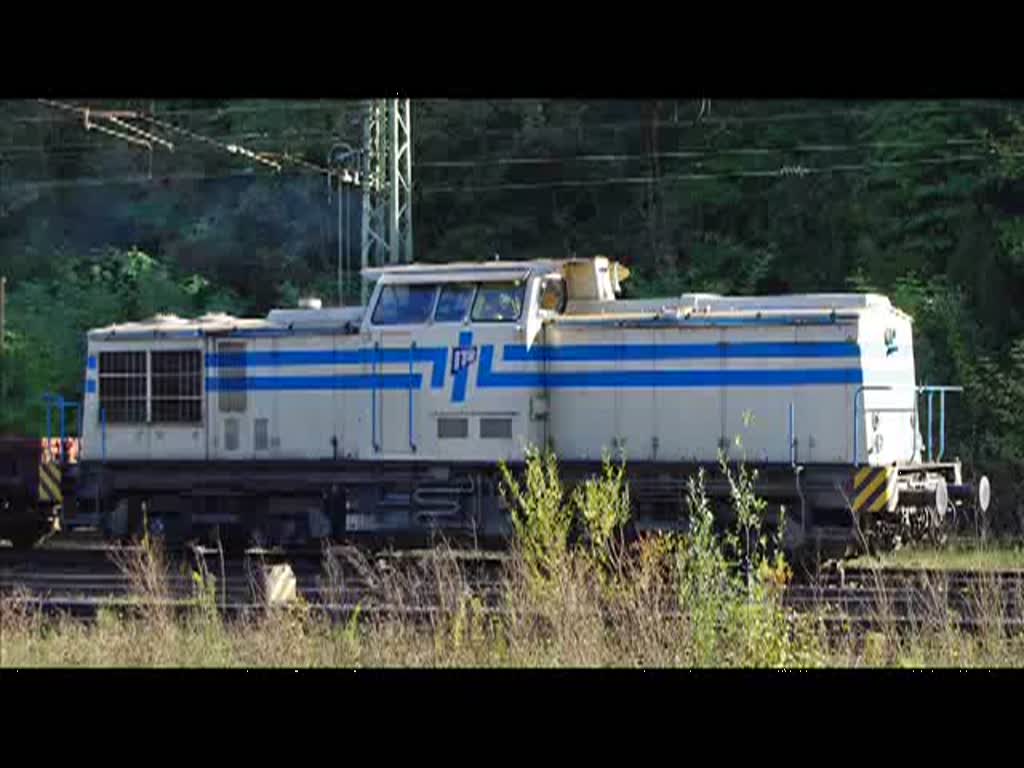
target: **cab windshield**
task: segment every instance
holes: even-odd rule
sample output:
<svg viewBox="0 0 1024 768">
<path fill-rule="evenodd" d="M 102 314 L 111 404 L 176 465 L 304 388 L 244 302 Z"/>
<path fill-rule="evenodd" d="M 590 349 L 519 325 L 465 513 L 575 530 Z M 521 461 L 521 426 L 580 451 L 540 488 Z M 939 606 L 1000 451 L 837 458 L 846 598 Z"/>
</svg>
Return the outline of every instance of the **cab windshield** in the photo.
<svg viewBox="0 0 1024 768">
<path fill-rule="evenodd" d="M 468 314 L 474 322 L 514 322 L 521 317 L 525 296 L 525 280 L 508 282 L 429 284 L 388 284 L 382 287 L 372 315 L 374 325 L 403 325 L 424 324 L 433 316 L 433 321 L 443 323 L 464 323 Z"/>
</svg>

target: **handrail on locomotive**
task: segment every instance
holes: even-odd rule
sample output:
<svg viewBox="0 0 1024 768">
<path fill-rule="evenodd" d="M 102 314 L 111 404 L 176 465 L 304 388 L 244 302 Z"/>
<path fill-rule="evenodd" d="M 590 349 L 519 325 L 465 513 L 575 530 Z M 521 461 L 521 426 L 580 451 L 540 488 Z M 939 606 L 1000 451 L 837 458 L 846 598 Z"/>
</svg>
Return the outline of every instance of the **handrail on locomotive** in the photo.
<svg viewBox="0 0 1024 768">
<path fill-rule="evenodd" d="M 862 464 L 858 452 L 858 397 L 862 403 L 864 391 L 901 391 L 913 390 L 916 396 L 913 408 L 895 408 L 879 407 L 863 409 L 864 416 L 873 413 L 910 413 L 912 417 L 912 427 L 914 431 L 914 442 L 911 454 L 906 463 L 915 461 L 918 454 L 919 399 L 922 394 L 928 394 L 927 453 L 926 463 L 941 463 L 945 450 L 945 392 L 963 393 L 963 386 L 939 385 L 923 385 L 911 387 L 902 387 L 887 385 L 862 385 L 856 391 L 854 397 L 853 426 L 853 451 L 854 461 L 858 466 Z M 940 393 L 940 419 L 939 423 L 940 443 L 938 455 L 933 452 L 933 398 L 936 393 Z"/>
<path fill-rule="evenodd" d="M 82 420 L 83 416 L 80 402 L 69 400 L 60 395 L 51 393 L 44 393 L 42 399 L 45 409 L 45 430 L 44 435 L 48 452 L 52 452 L 52 441 L 58 437 L 53 434 L 53 418 L 55 413 L 59 427 L 59 440 L 57 444 L 57 456 L 60 463 L 64 464 L 68 463 L 68 446 L 69 436 L 67 426 L 69 422 L 76 425 L 76 437 L 80 437 L 82 433 Z M 76 419 L 70 420 L 66 417 L 69 411 L 74 412 Z"/>
</svg>

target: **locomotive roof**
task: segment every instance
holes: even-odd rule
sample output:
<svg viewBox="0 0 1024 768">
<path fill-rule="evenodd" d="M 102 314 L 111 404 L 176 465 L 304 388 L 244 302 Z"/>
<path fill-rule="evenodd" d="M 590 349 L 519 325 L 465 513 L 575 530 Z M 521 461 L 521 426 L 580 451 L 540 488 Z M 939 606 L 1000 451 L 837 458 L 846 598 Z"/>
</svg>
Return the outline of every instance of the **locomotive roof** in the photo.
<svg viewBox="0 0 1024 768">
<path fill-rule="evenodd" d="M 222 332 L 226 333 L 235 330 L 245 330 L 265 328 L 268 324 L 267 320 L 256 318 L 240 318 L 225 314 L 218 313 L 205 315 L 198 318 L 183 318 L 172 315 L 158 315 L 144 321 L 120 323 L 93 329 L 88 332 L 88 338 L 97 340 L 119 338 L 163 336 L 179 338 Z"/>
<path fill-rule="evenodd" d="M 157 315 L 147 320 L 115 324 L 89 330 L 88 337 L 95 340 L 165 337 L 178 338 L 242 331 L 280 330 L 298 326 L 322 328 L 326 331 L 358 326 L 364 311 L 363 307 L 327 307 L 319 309 L 274 309 L 264 318 L 242 318 L 220 313 L 207 314 L 197 318 L 184 318 L 172 315 Z M 488 280 L 504 281 L 524 279 L 533 271 L 549 272 L 558 269 L 563 262 L 548 260 L 526 261 L 458 262 L 439 264 L 421 263 L 363 270 L 363 274 L 372 281 L 385 277 L 398 277 L 412 281 L 427 280 L 431 281 Z"/>
<path fill-rule="evenodd" d="M 834 317 L 852 317 L 874 308 L 893 310 L 889 300 L 878 294 L 798 294 L 767 296 L 723 296 L 715 294 L 688 293 L 680 296 L 643 299 L 609 300 L 570 299 L 564 315 L 549 319 L 554 322 L 607 322 L 707 318 L 797 316 L 830 313 Z M 87 336 L 93 340 L 144 338 L 184 338 L 211 335 L 245 333 L 254 334 L 287 332 L 297 327 L 334 332 L 357 332 L 365 310 L 362 306 L 319 308 L 274 309 L 264 318 L 240 318 L 221 313 L 206 314 L 198 318 L 182 318 L 171 315 L 158 315 L 145 321 L 116 324 L 90 330 Z M 592 260 L 574 258 L 522 261 L 458 262 L 438 264 L 423 263 L 368 269 L 362 272 L 368 279 L 407 282 L 506 281 L 526 279 L 530 274 L 565 273 L 570 266 Z"/>
<path fill-rule="evenodd" d="M 532 272 L 549 272 L 559 269 L 567 260 L 504 261 L 496 260 L 487 262 L 420 263 L 396 266 L 364 269 L 361 273 L 371 281 L 386 277 L 415 278 L 419 276 L 442 280 L 476 279 L 485 278 L 489 280 L 520 279 Z"/>
</svg>

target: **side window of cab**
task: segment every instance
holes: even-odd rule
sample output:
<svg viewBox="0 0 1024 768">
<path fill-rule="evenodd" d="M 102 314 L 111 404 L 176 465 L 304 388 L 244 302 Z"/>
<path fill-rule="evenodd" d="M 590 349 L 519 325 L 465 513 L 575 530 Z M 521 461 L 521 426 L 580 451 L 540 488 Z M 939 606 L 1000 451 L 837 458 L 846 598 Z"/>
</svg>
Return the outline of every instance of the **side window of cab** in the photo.
<svg viewBox="0 0 1024 768">
<path fill-rule="evenodd" d="M 541 311 L 557 314 L 562 314 L 565 310 L 567 302 L 567 293 L 565 283 L 561 276 L 552 275 L 543 278 L 538 291 L 538 306 Z"/>
<path fill-rule="evenodd" d="M 465 321 L 473 301 L 476 291 L 476 285 L 472 283 L 452 283 L 442 286 L 434 316 L 434 321 L 440 323 L 461 323 Z"/>
<path fill-rule="evenodd" d="M 525 292 L 525 281 L 516 281 L 515 282 L 483 283 L 479 285 L 473 305 L 471 317 L 474 322 L 515 322 L 521 318 Z"/>
<path fill-rule="evenodd" d="M 399 325 L 422 324 L 428 320 L 433 309 L 438 287 L 433 284 L 387 284 L 382 287 L 373 312 L 372 321 L 374 325 Z"/>
</svg>

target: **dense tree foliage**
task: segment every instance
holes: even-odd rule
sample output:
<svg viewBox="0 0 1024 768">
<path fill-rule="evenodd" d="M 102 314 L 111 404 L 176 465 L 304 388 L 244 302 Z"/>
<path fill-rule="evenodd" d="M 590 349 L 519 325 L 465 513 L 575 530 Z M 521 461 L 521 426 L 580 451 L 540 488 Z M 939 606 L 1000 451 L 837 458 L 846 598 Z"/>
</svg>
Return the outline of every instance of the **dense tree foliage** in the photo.
<svg viewBox="0 0 1024 768">
<path fill-rule="evenodd" d="M 1019 107 L 1009 102 L 606 101 L 414 101 L 415 252 L 419 261 L 608 254 L 633 266 L 632 295 L 699 291 L 763 293 L 857 290 L 882 292 L 914 316 L 921 382 L 964 384 L 965 395 L 951 401 L 952 450 L 968 460 L 1024 458 L 1024 143 Z M 335 297 L 339 212 L 336 193 L 313 168 L 284 160 L 282 173 L 224 148 L 228 143 L 322 165 L 335 144 L 360 145 L 359 104 L 328 102 L 203 101 L 147 102 L 93 102 L 94 107 L 148 110 L 192 135 L 148 127 L 174 142 L 174 150 L 144 147 L 85 128 L 79 116 L 30 102 L 0 103 L 0 270 L 9 277 L 8 354 L 3 363 L 7 390 L 0 428 L 32 430 L 42 423 L 37 398 L 45 389 L 80 397 L 84 328 L 168 311 L 189 314 L 215 309 L 257 314 L 307 293 Z M 357 261 L 358 194 L 345 196 L 350 257 Z"/>
</svg>

